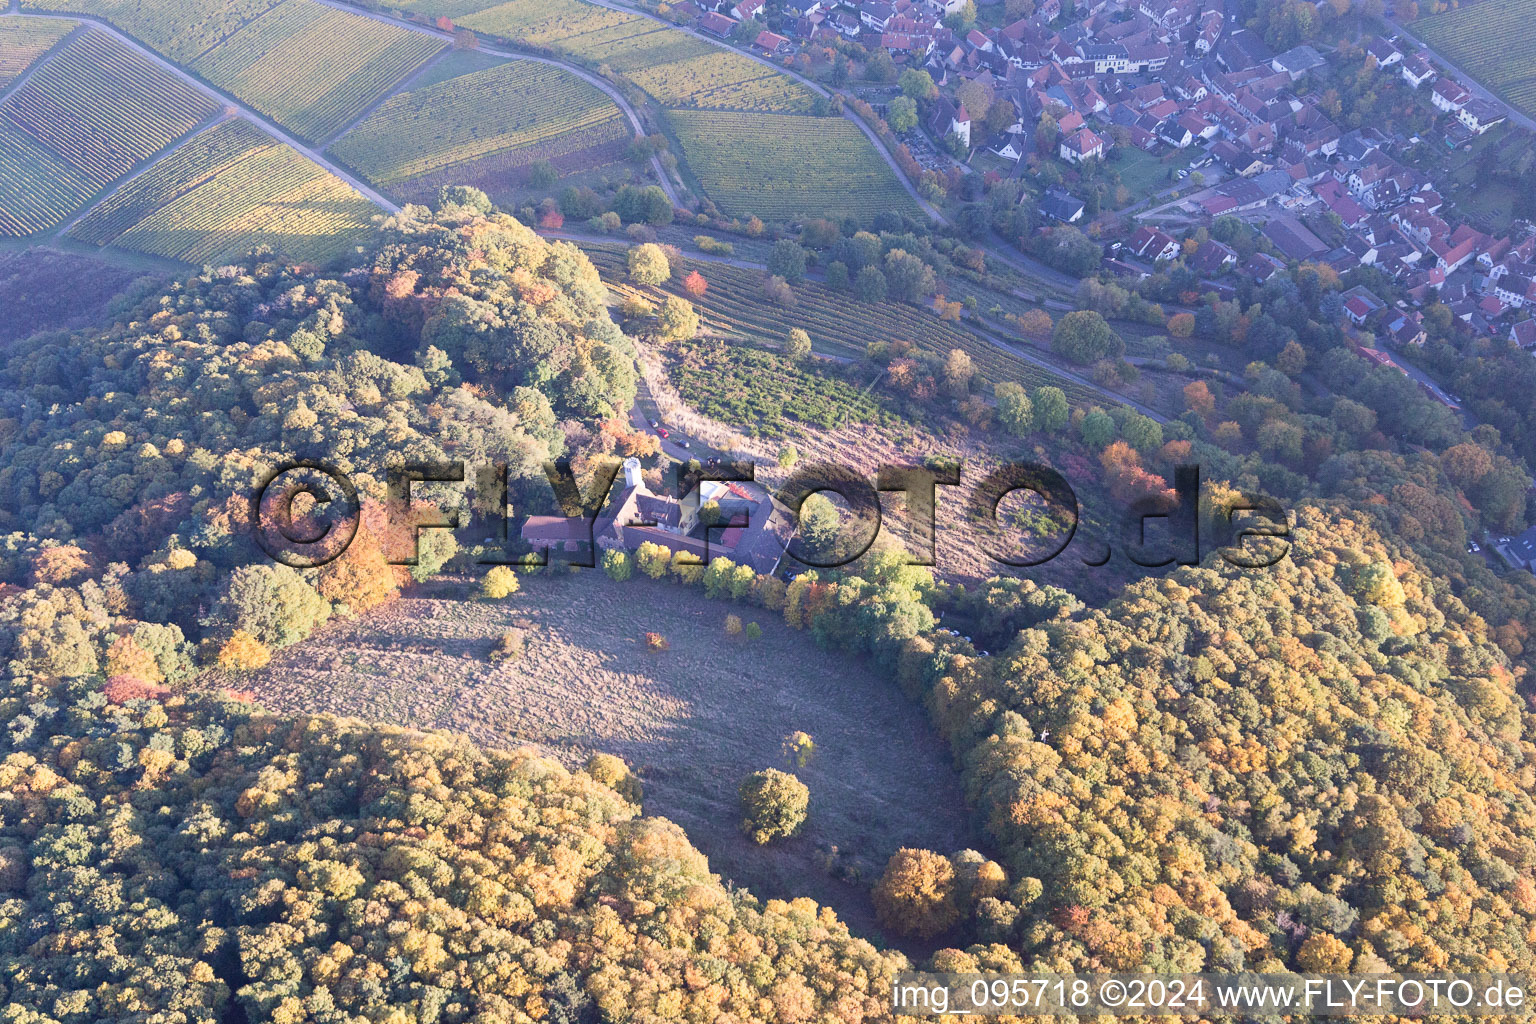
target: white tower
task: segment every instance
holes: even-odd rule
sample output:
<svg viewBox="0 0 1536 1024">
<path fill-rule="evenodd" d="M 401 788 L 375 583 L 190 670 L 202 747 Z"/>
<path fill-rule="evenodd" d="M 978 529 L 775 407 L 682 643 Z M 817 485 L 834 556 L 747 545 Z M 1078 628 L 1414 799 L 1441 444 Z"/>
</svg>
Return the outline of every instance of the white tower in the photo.
<svg viewBox="0 0 1536 1024">
<path fill-rule="evenodd" d="M 625 459 L 623 463 L 624 481 L 626 488 L 644 488 L 641 472 L 641 464 L 638 458 L 630 457 Z"/>
</svg>

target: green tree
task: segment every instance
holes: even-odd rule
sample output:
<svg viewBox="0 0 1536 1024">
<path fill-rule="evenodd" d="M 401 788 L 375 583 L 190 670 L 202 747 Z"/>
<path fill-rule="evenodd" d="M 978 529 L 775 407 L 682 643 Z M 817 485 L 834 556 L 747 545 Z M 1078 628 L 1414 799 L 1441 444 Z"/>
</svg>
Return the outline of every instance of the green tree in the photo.
<svg viewBox="0 0 1536 1024">
<path fill-rule="evenodd" d="M 625 185 L 619 191 L 615 199 L 614 210 L 626 223 L 642 223 L 661 227 L 672 222 L 674 215 L 672 204 L 662 189 L 655 185 L 640 187 Z"/>
<path fill-rule="evenodd" d="M 888 106 L 885 119 L 892 130 L 900 135 L 910 131 L 916 127 L 918 122 L 918 111 L 915 101 L 905 96 L 899 96 L 892 99 Z"/>
<path fill-rule="evenodd" d="M 899 80 L 899 86 L 904 98 L 915 101 L 937 98 L 938 90 L 929 72 L 916 68 L 908 68 L 901 73 Z"/>
<path fill-rule="evenodd" d="M 798 834 L 806 820 L 809 801 L 809 789 L 793 774 L 770 768 L 750 774 L 738 789 L 743 811 L 742 829 L 757 844 L 764 845 L 776 838 L 786 838 Z"/>
<path fill-rule="evenodd" d="M 1071 410 L 1065 394 L 1060 388 L 1048 385 L 1035 388 L 1032 405 L 1035 425 L 1037 429 L 1052 433 L 1061 429 L 1068 423 Z"/>
<path fill-rule="evenodd" d="M 791 283 L 797 283 L 803 279 L 807 263 L 807 252 L 799 243 L 791 239 L 782 239 L 775 243 L 769 254 L 767 266 L 770 274 L 780 277 Z"/>
<path fill-rule="evenodd" d="M 862 301 L 870 303 L 877 303 L 885 301 L 888 291 L 886 275 L 876 266 L 866 266 L 858 272 L 853 285 L 854 294 Z"/>
<path fill-rule="evenodd" d="M 996 400 L 999 420 L 1005 429 L 1016 436 L 1022 437 L 1028 435 L 1034 428 L 1034 413 L 1033 406 L 1023 387 L 1016 383 L 1005 381 L 997 384 L 994 388 L 994 396 Z"/>
<path fill-rule="evenodd" d="M 215 610 L 217 615 L 236 629 L 243 631 L 269 647 L 284 647 L 301 640 L 329 617 L 331 607 L 295 570 L 283 564 L 258 564 L 236 568 L 227 581 Z"/>
<path fill-rule="evenodd" d="M 885 277 L 890 297 L 899 301 L 920 302 L 933 293 L 937 285 L 932 269 L 919 258 L 897 247 L 887 253 L 884 263 Z"/>
<path fill-rule="evenodd" d="M 1116 425 L 1112 417 L 1102 410 L 1096 408 L 1089 411 L 1083 418 L 1079 428 L 1080 434 L 1085 444 L 1092 449 L 1102 449 L 1115 440 L 1117 433 Z"/>
<path fill-rule="evenodd" d="M 1052 349 L 1083 366 L 1108 358 L 1120 358 L 1125 352 L 1124 343 L 1099 313 L 1092 311 L 1074 311 L 1061 316 L 1052 333 Z"/>
</svg>

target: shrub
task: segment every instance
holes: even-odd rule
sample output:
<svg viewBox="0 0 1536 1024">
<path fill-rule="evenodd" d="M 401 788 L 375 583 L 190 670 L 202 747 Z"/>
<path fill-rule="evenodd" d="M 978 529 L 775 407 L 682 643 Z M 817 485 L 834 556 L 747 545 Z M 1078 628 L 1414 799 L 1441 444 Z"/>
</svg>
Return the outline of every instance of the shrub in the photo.
<svg viewBox="0 0 1536 1024">
<path fill-rule="evenodd" d="M 726 617 L 724 627 L 726 634 L 730 636 L 739 636 L 743 631 L 743 626 L 741 618 L 735 614 L 728 614 Z"/>
<path fill-rule="evenodd" d="M 810 336 L 804 329 L 797 327 L 791 329 L 788 333 L 785 345 L 785 354 L 788 358 L 798 361 L 803 360 L 811 354 L 812 346 Z"/>
<path fill-rule="evenodd" d="M 763 845 L 776 838 L 793 836 L 799 832 L 806 819 L 809 800 L 809 789 L 794 775 L 773 769 L 766 769 L 749 775 L 740 788 L 739 793 L 743 807 L 742 829 L 756 843 Z"/>
<path fill-rule="evenodd" d="M 484 576 L 480 585 L 480 595 L 486 599 L 497 600 L 502 599 L 518 592 L 520 585 L 516 575 L 510 567 L 498 565 L 492 567 Z"/>
<path fill-rule="evenodd" d="M 802 769 L 810 762 L 816 751 L 815 745 L 811 736 L 807 732 L 797 730 L 784 738 L 781 747 L 787 762 L 794 768 Z"/>
<path fill-rule="evenodd" d="M 505 630 L 489 656 L 493 662 L 521 660 L 526 651 L 526 638 L 524 630 L 517 628 Z"/>
<path fill-rule="evenodd" d="M 627 551 L 613 549 L 606 552 L 603 557 L 602 566 L 604 570 L 614 581 L 622 582 L 631 578 L 634 567 L 634 559 Z"/>
<path fill-rule="evenodd" d="M 234 671 L 244 671 L 260 669 L 270 662 L 270 653 L 267 646 L 250 633 L 237 629 L 218 651 L 217 664 L 222 669 Z"/>
<path fill-rule="evenodd" d="M 745 628 L 745 634 L 748 640 L 754 641 L 759 639 L 762 635 L 762 630 L 759 624 L 755 622 L 749 622 Z"/>
</svg>

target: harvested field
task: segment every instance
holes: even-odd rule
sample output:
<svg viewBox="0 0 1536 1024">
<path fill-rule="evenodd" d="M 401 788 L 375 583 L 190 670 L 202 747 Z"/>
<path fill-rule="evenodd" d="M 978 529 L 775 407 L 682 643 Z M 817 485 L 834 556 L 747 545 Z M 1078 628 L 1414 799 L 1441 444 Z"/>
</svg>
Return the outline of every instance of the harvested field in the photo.
<svg viewBox="0 0 1536 1024">
<path fill-rule="evenodd" d="M 331 624 L 254 674 L 204 680 L 252 691 L 264 705 L 279 711 L 325 711 L 418 727 L 455 729 L 491 746 L 537 745 L 569 764 L 580 764 L 594 749 L 618 753 L 638 769 L 645 783 L 645 811 L 677 821 L 710 857 L 713 869 L 766 897 L 812 896 L 867 931 L 875 928 L 866 893 L 888 855 L 901 845 L 924 846 L 947 852 L 974 845 L 959 779 L 922 711 L 872 668 L 822 650 L 768 611 L 712 601 L 679 586 L 640 580 L 617 584 L 595 569 L 526 579 L 522 592 L 501 602 L 472 602 L 470 583 L 442 583 L 352 621 Z M 811 816 L 805 835 L 767 848 L 756 847 L 740 833 L 736 788 L 747 773 L 765 767 L 787 768 L 779 746 L 784 736 L 799 728 L 813 735 L 819 752 L 799 774 L 811 789 Z M 487 656 L 504 630 L 526 628 L 527 653 L 516 663 L 492 664 Z M 864 870 L 858 881 L 835 879 L 817 851 L 834 844 L 843 852 L 842 864 Z M 764 627 L 759 641 L 727 637 L 721 625 L 732 611 Z M 648 653 L 641 635 L 650 630 L 667 637 L 671 650 Z"/>
</svg>

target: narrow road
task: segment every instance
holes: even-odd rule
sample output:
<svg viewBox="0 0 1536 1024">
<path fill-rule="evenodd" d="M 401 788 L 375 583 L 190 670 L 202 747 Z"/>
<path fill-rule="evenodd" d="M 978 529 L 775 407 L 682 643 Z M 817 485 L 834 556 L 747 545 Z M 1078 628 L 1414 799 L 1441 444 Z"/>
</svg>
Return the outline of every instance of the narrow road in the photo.
<svg viewBox="0 0 1536 1024">
<path fill-rule="evenodd" d="M 120 31 L 103 19 L 91 15 L 75 14 L 70 15 L 36 14 L 29 12 L 29 16 L 54 20 L 88 22 L 109 33 L 124 45 L 132 49 L 162 69 L 220 104 L 232 108 L 282 142 L 288 145 L 351 186 L 361 194 L 392 213 L 399 214 L 400 208 L 353 174 L 330 160 L 321 152 L 297 139 L 244 103 L 215 89 Z M 92 204 L 92 208 L 103 199 L 104 195 Z"/>
<path fill-rule="evenodd" d="M 1456 74 L 1464 85 L 1477 97 L 1494 102 L 1507 109 L 1510 119 L 1530 130 L 1536 131 L 1536 120 L 1519 111 L 1480 82 L 1430 47 L 1401 23 L 1388 19 L 1390 24 L 1425 52 L 1430 59 L 1448 68 Z"/>
<path fill-rule="evenodd" d="M 505 50 L 479 45 L 477 51 L 508 60 L 527 61 L 561 68 L 604 92 L 625 114 L 637 134 L 646 135 L 644 122 L 622 93 L 610 83 L 574 64 L 548 57 Z M 438 29 L 395 18 L 339 0 L 317 0 L 329 7 L 441 39 L 451 43 L 455 40 L 453 34 Z M 652 156 L 652 165 L 661 187 L 675 207 L 683 205 L 658 156 Z M 340 134 L 355 126 L 356 121 Z"/>
</svg>

